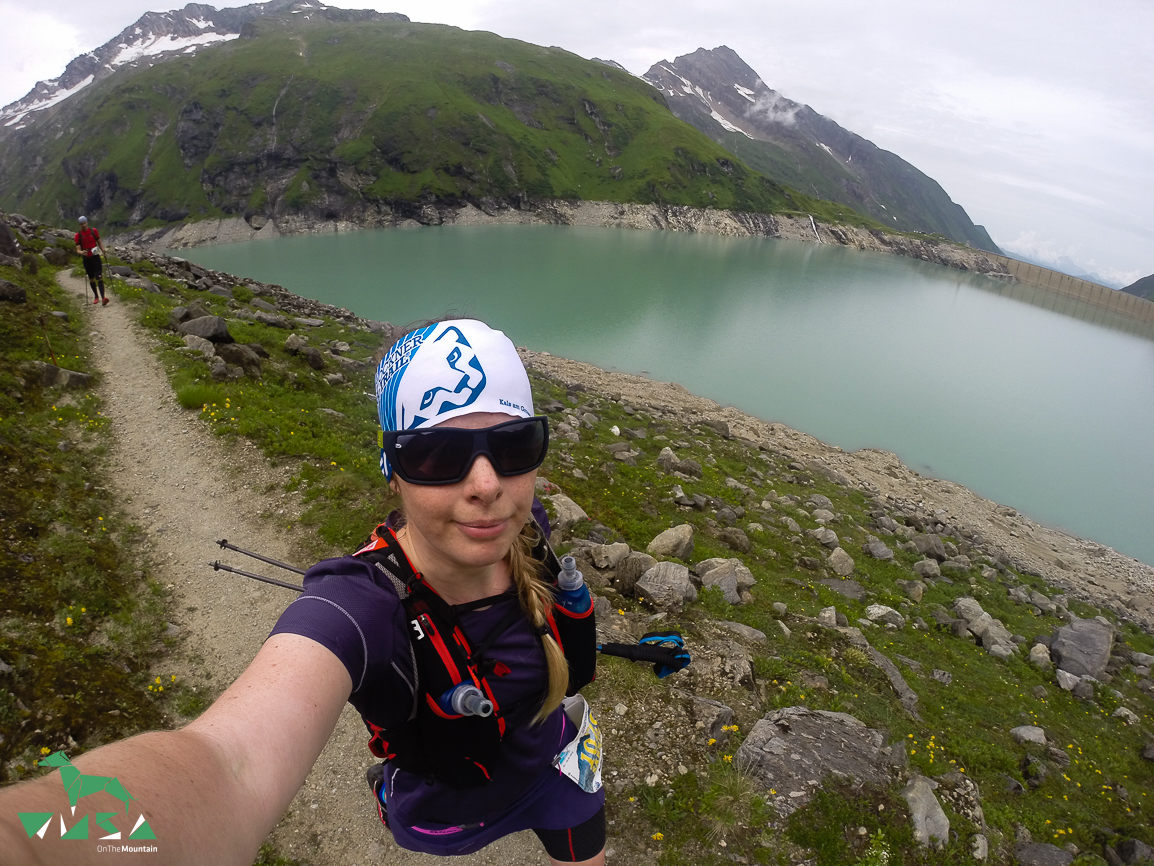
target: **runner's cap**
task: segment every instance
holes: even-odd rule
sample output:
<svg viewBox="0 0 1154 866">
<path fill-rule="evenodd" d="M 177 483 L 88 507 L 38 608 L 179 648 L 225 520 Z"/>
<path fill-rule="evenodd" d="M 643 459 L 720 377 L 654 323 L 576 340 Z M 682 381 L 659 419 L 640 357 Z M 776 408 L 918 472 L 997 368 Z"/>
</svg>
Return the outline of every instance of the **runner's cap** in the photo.
<svg viewBox="0 0 1154 866">
<path fill-rule="evenodd" d="M 87 217 L 82 215 L 78 218 L 78 222 L 83 224 L 88 222 Z"/>
</svg>

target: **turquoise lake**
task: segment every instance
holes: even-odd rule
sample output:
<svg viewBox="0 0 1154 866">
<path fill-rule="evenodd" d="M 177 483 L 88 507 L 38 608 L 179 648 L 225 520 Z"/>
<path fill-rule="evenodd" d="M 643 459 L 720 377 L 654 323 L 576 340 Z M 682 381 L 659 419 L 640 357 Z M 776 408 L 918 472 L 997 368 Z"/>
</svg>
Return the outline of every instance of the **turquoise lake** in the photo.
<svg viewBox="0 0 1154 866">
<path fill-rule="evenodd" d="M 518 345 L 682 385 L 694 392 L 766 420 L 777 421 L 848 450 L 872 446 L 894 452 L 918 472 L 954 481 L 1043 522 L 1154 564 L 1154 340 L 1119 329 L 1012 299 L 1012 291 L 996 281 L 904 258 L 797 242 L 672 233 L 542 226 L 419 228 L 291 237 L 201 248 L 178 253 L 204 266 L 284 286 L 295 293 L 349 309 L 361 316 L 401 324 L 450 312 L 480 317 L 507 332 Z"/>
</svg>

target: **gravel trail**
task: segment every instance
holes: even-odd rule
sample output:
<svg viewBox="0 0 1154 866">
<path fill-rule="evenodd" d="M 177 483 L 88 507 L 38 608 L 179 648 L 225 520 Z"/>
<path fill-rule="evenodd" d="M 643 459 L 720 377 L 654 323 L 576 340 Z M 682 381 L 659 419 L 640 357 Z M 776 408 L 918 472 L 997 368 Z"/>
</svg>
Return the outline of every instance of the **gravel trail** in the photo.
<svg viewBox="0 0 1154 866">
<path fill-rule="evenodd" d="M 84 281 L 62 271 L 57 278 L 65 289 L 79 296 L 90 329 L 94 363 L 104 376 L 100 392 L 112 428 L 111 496 L 127 518 L 143 528 L 147 536 L 145 566 L 152 578 L 170 590 L 169 617 L 179 645 L 158 665 L 157 674 L 175 675 L 214 696 L 234 680 L 253 658 L 291 597 L 289 591 L 212 570 L 207 564 L 215 560 L 281 579 L 300 579 L 216 546 L 218 538 L 287 562 L 293 562 L 293 543 L 261 515 L 297 512 L 292 495 L 282 493 L 290 469 L 272 466 L 253 445 L 225 443 L 212 434 L 196 413 L 181 409 L 159 361 L 151 350 L 152 338 L 135 325 L 131 312 L 111 293 L 109 306 L 94 306 Z M 377 818 L 363 774 L 373 758 L 366 748 L 367 734 L 355 710 L 347 706 L 331 739 L 270 839 L 282 854 L 318 866 L 367 866 L 371 864 L 428 866 L 445 860 L 401 850 Z M 531 832 L 502 840 L 477 854 L 455 860 L 465 866 L 484 864 L 542 864 L 548 860 Z M 275 724 L 276 707 L 269 707 L 269 720 Z"/>
</svg>

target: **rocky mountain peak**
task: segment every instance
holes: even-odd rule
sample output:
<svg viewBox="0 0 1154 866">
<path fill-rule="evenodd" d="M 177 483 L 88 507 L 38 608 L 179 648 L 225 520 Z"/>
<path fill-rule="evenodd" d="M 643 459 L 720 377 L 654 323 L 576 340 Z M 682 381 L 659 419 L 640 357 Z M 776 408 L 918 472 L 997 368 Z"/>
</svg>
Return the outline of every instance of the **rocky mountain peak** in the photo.
<svg viewBox="0 0 1154 866">
<path fill-rule="evenodd" d="M 18 130 L 24 127 L 30 115 L 50 108 L 121 68 L 156 63 L 163 59 L 192 54 L 207 46 L 241 37 L 244 29 L 258 20 L 277 17 L 296 21 L 321 20 L 360 20 L 364 19 L 408 21 L 408 17 L 397 13 L 381 13 L 370 10 L 348 10 L 329 7 L 319 0 L 270 0 L 268 2 L 221 10 L 206 4 L 190 3 L 182 9 L 163 12 L 148 12 L 103 45 L 72 60 L 59 78 L 38 82 L 26 96 L 0 109 L 0 130 Z"/>
</svg>

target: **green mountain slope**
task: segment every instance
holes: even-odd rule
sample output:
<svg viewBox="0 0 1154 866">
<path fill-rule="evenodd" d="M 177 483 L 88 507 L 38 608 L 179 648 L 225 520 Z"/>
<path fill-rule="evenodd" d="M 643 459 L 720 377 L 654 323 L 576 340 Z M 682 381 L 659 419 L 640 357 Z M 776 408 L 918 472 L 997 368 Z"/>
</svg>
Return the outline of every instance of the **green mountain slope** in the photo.
<svg viewBox="0 0 1154 866">
<path fill-rule="evenodd" d="M 1150 300 L 1154 300 L 1154 275 L 1150 275 L 1140 279 L 1128 286 L 1122 289 L 1122 291 Z"/>
<path fill-rule="evenodd" d="M 760 212 L 804 211 L 832 221 L 862 221 L 846 207 L 801 196 L 751 170 L 702 133 L 671 116 L 660 93 L 626 73 L 563 51 L 455 28 L 381 20 L 354 22 L 308 21 L 285 14 L 247 24 L 240 39 L 141 69 L 123 69 L 0 139 L 0 207 L 49 220 L 69 220 L 84 211 L 108 228 L 151 227 L 181 220 L 238 215 L 255 224 L 288 217 L 373 223 L 390 216 L 421 217 L 426 206 L 470 202 L 481 207 L 555 198 L 688 205 Z"/>
</svg>

